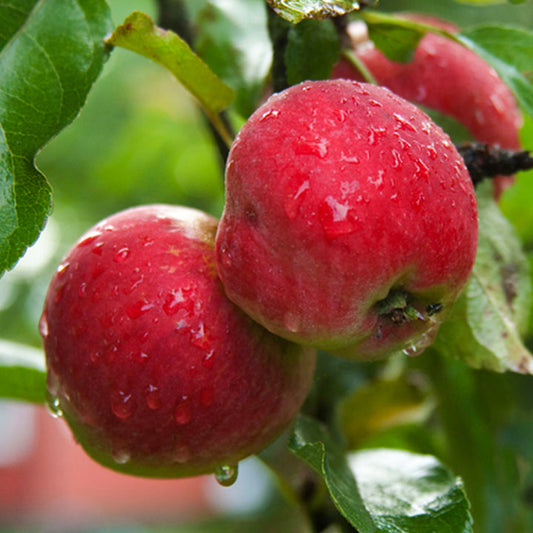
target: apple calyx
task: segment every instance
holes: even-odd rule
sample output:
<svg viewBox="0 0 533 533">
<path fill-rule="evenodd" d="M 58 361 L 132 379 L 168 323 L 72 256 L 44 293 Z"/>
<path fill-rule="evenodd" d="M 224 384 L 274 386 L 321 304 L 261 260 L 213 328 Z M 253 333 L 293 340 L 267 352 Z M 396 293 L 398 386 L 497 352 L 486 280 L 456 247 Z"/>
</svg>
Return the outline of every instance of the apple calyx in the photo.
<svg viewBox="0 0 533 533">
<path fill-rule="evenodd" d="M 433 315 L 439 312 L 442 308 L 442 304 L 438 302 L 428 304 L 422 312 L 413 304 L 412 297 L 409 293 L 402 289 L 391 289 L 387 297 L 377 302 L 376 306 L 378 315 L 383 318 L 399 326 L 417 320 L 426 321 Z"/>
</svg>

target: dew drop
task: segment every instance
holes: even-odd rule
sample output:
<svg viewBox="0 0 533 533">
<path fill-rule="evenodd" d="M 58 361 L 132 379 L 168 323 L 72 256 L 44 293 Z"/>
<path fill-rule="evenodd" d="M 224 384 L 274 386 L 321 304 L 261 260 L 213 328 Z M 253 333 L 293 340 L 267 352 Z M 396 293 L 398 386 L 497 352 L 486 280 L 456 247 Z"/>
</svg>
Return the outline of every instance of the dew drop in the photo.
<svg viewBox="0 0 533 533">
<path fill-rule="evenodd" d="M 374 99 L 369 99 L 367 104 L 373 107 L 383 107 L 381 103 L 378 101 Z"/>
<path fill-rule="evenodd" d="M 130 254 L 130 250 L 126 247 L 124 247 L 119 250 L 115 255 L 113 259 L 115 262 L 119 263 L 123 262 L 128 258 Z"/>
<path fill-rule="evenodd" d="M 174 460 L 178 463 L 183 464 L 187 462 L 191 457 L 191 452 L 188 446 L 187 446 L 183 444 L 179 444 L 175 449 L 173 455 Z"/>
<path fill-rule="evenodd" d="M 192 411 L 189 398 L 186 396 L 182 396 L 175 408 L 174 413 L 174 419 L 177 424 L 182 425 L 189 423 L 192 417 Z"/>
<path fill-rule="evenodd" d="M 116 390 L 111 393 L 110 402 L 111 406 L 113 412 L 119 419 L 124 420 L 130 417 L 133 413 L 135 409 L 135 404 L 133 398 L 131 394 L 120 390 Z"/>
<path fill-rule="evenodd" d="M 92 252 L 93 254 L 101 256 L 103 251 L 103 248 L 104 244 L 102 243 L 98 243 L 93 247 Z"/>
<path fill-rule="evenodd" d="M 216 480 L 221 486 L 228 487 L 232 485 L 236 482 L 238 475 L 238 465 L 221 465 L 216 468 L 214 472 Z"/>
<path fill-rule="evenodd" d="M 401 169 L 403 165 L 403 159 L 402 161 L 401 154 L 395 149 L 393 149 L 391 153 L 392 153 L 393 159 L 392 167 L 396 169 Z"/>
<path fill-rule="evenodd" d="M 123 288 L 122 292 L 126 295 L 128 295 L 132 293 L 144 280 L 144 276 L 142 274 L 140 277 L 132 281 L 129 286 Z"/>
<path fill-rule="evenodd" d="M 123 449 L 112 450 L 112 457 L 114 461 L 118 464 L 125 464 L 129 462 L 131 458 L 131 455 L 127 450 Z"/>
<path fill-rule="evenodd" d="M 203 359 L 202 364 L 205 368 L 211 368 L 213 364 L 214 360 L 213 358 L 214 352 L 214 350 L 210 350 L 210 351 L 206 353 Z"/>
<path fill-rule="evenodd" d="M 154 307 L 154 305 L 141 300 L 131 305 L 126 309 L 126 313 L 128 317 L 132 320 L 138 318 Z"/>
<path fill-rule="evenodd" d="M 101 354 L 101 352 L 97 351 L 92 351 L 89 357 L 91 363 L 95 364 L 96 363 L 100 360 Z"/>
<path fill-rule="evenodd" d="M 48 323 L 47 316 L 46 312 L 42 314 L 42 315 L 39 322 L 39 331 L 42 338 L 45 339 L 48 337 L 49 333 L 49 328 Z"/>
<path fill-rule="evenodd" d="M 402 350 L 405 355 L 412 357 L 420 355 L 424 350 L 432 344 L 437 334 L 439 327 L 439 323 L 433 321 L 433 325 L 424 332 L 419 336 L 410 342 L 408 346 Z"/>
<path fill-rule="evenodd" d="M 101 235 L 101 231 L 95 231 L 88 233 L 78 244 L 79 247 L 83 247 L 89 245 Z"/>
<path fill-rule="evenodd" d="M 206 332 L 205 327 L 203 322 L 200 322 L 197 329 L 191 331 L 192 338 L 191 339 L 191 343 L 195 346 L 202 349 L 207 349 L 211 344 Z"/>
<path fill-rule="evenodd" d="M 69 262 L 62 262 L 57 268 L 56 272 L 59 277 L 63 276 L 69 268 L 70 264 Z"/>
<path fill-rule="evenodd" d="M 289 312 L 285 314 L 284 319 L 284 323 L 286 328 L 290 331 L 294 333 L 298 332 L 299 330 L 300 322 L 298 318 L 295 314 Z"/>
<path fill-rule="evenodd" d="M 51 393 L 47 393 L 47 403 L 48 409 L 51 415 L 55 418 L 59 418 L 63 416 L 63 411 L 61 407 L 61 403 L 59 398 Z"/>
<path fill-rule="evenodd" d="M 168 316 L 172 316 L 174 314 L 180 309 L 181 305 L 185 300 L 184 294 L 181 288 L 177 290 L 173 290 L 167 295 L 163 304 L 163 310 Z"/>
<path fill-rule="evenodd" d="M 160 409 L 162 405 L 160 397 L 159 388 L 151 384 L 146 388 L 145 398 L 147 406 L 152 410 L 156 410 Z"/>
<path fill-rule="evenodd" d="M 87 283 L 81 283 L 78 289 L 78 295 L 81 297 L 83 297 L 87 295 Z"/>
</svg>

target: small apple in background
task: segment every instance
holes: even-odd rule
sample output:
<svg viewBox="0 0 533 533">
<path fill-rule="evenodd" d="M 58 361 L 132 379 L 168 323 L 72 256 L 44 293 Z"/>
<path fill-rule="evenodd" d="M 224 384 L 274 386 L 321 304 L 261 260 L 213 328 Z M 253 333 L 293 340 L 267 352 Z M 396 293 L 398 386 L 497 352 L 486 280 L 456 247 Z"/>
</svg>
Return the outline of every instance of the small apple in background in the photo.
<svg viewBox="0 0 533 533">
<path fill-rule="evenodd" d="M 513 94 L 491 66 L 477 55 L 460 44 L 438 34 L 428 33 L 421 39 L 410 62 L 402 63 L 391 61 L 368 40 L 362 42 L 360 26 L 358 22 L 358 42 L 355 52 L 379 83 L 406 99 L 450 116 L 466 127 L 477 141 L 514 150 L 520 150 L 519 131 L 523 121 Z M 334 67 L 331 77 L 363 81 L 363 77 L 345 58 Z M 454 32 L 459 30 L 449 22 L 417 14 L 404 14 L 403 16 Z M 513 177 L 501 176 L 494 179 L 494 190 L 496 199 L 513 181 Z"/>
<path fill-rule="evenodd" d="M 343 80 L 305 82 L 274 95 L 252 115 L 239 133 L 231 149 L 226 168 L 226 203 L 216 238 L 218 272 L 230 299 L 266 328 L 290 340 L 328 350 L 353 359 L 378 359 L 397 349 L 417 351 L 428 344 L 466 282 L 473 265 L 477 246 L 477 210 L 473 186 L 463 161 L 446 134 L 418 108 L 387 89 L 373 85 Z"/>
<path fill-rule="evenodd" d="M 232 481 L 238 461 L 261 450 L 287 428 L 301 406 L 312 383 L 316 353 L 311 349 L 300 347 L 274 336 L 251 320 L 227 299 L 216 275 L 214 242 L 217 220 L 192 208 L 152 205 L 125 210 L 101 222 L 85 234 L 67 254 L 50 283 L 40 327 L 46 354 L 51 408 L 64 416 L 78 441 L 96 461 L 121 472 L 151 477 L 183 477 L 216 472 L 221 482 Z"/>
</svg>

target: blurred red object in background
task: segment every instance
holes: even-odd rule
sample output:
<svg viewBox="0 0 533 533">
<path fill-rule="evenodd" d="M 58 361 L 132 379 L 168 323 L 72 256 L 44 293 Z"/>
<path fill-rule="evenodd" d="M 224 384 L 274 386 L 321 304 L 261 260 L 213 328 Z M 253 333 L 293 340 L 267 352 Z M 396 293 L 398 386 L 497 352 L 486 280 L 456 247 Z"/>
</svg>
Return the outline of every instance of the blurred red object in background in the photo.
<svg viewBox="0 0 533 533">
<path fill-rule="evenodd" d="M 129 524 L 180 523 L 211 514 L 205 495 L 205 477 L 176 480 L 159 480 L 138 478 L 113 472 L 92 461 L 74 440 L 66 425 L 61 421 L 55 419 L 42 407 L 1 401 L 0 406 L 0 499 L 0 526 L 20 527 L 47 526 L 56 531 L 67 529 L 114 524 Z"/>
</svg>

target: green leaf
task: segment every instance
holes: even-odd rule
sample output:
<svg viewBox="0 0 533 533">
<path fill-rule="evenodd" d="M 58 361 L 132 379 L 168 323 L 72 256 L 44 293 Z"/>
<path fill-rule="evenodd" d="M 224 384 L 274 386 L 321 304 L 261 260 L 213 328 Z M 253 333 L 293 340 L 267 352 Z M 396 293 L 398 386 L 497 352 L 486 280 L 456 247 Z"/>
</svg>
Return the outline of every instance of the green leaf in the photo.
<svg viewBox="0 0 533 533">
<path fill-rule="evenodd" d="M 146 57 L 165 67 L 179 80 L 200 103 L 211 118 L 215 116 L 232 102 L 235 96 L 234 91 L 223 82 L 216 75 L 191 49 L 180 37 L 171 31 L 158 28 L 150 17 L 143 13 L 136 11 L 129 15 L 121 25 L 117 27 L 111 36 L 106 39 L 107 44 L 121 47 L 137 53 Z"/>
<path fill-rule="evenodd" d="M 362 501 L 356 482 L 351 472 L 344 453 L 335 443 L 325 427 L 315 420 L 301 415 L 297 420 L 293 433 L 290 438 L 289 447 L 292 452 L 306 462 L 318 473 L 323 477 L 334 503 L 343 516 L 361 533 L 375 533 L 379 531 Z"/>
<path fill-rule="evenodd" d="M 263 93 L 265 80 L 269 72 L 272 60 L 272 48 L 267 29 L 265 2 L 262 0 L 206 0 L 194 20 L 196 31 L 195 49 L 202 58 L 216 73 L 225 82 L 236 91 L 235 107 L 246 118 L 255 110 Z"/>
<path fill-rule="evenodd" d="M 299 24 L 290 28 L 288 35 L 288 41 L 285 53 L 285 59 L 288 84 L 293 85 L 306 80 L 315 80 L 326 79 L 330 77 L 332 68 L 338 59 L 340 51 L 340 43 L 334 23 L 330 20 L 319 21 L 315 20 L 304 20 Z"/>
<path fill-rule="evenodd" d="M 359 2 L 354 0 L 267 0 L 268 3 L 276 13 L 286 20 L 294 24 L 298 23 L 305 19 L 322 19 L 330 17 L 342 16 L 359 9 Z"/>
<path fill-rule="evenodd" d="M 350 449 L 358 448 L 371 438 L 392 428 L 424 423 L 433 412 L 434 402 L 426 383 L 421 380 L 421 376 L 403 375 L 398 378 L 389 380 L 380 379 L 358 389 L 342 401 L 338 409 L 338 416 L 342 431 L 347 440 Z"/>
<path fill-rule="evenodd" d="M 531 58 L 526 55 L 531 52 L 532 35 L 525 30 L 501 27 L 497 29 L 492 26 L 487 29 L 478 28 L 462 35 L 457 35 L 457 40 L 477 54 L 491 65 L 513 92 L 523 110 L 533 117 L 533 86 L 521 71 L 524 65 L 531 65 Z"/>
<path fill-rule="evenodd" d="M 468 29 L 462 32 L 463 35 L 483 48 L 487 52 L 504 62 L 512 65 L 521 72 L 531 72 L 533 69 L 533 32 L 523 28 L 507 26 L 484 25 Z"/>
<path fill-rule="evenodd" d="M 466 533 L 474 531 L 468 501 L 461 481 L 455 476 L 433 456 L 416 454 L 401 450 L 383 449 L 371 449 L 357 452 L 349 455 L 349 464 L 356 478 L 362 497 L 376 524 L 379 531 L 390 533 L 396 532 L 409 533 Z"/>
<path fill-rule="evenodd" d="M 38 2 L 0 0 L 0 181 L 0 274 L 11 268 L 38 236 L 50 211 L 51 203 L 50 185 L 34 165 L 34 157 L 38 150 L 75 118 L 85 101 L 88 92 L 99 73 L 108 54 L 102 38 L 111 28 L 109 9 L 103 0 L 45 0 Z"/>
<path fill-rule="evenodd" d="M 434 347 L 446 355 L 459 357 L 473 367 L 500 372 L 511 370 L 520 373 L 533 373 L 533 357 L 522 343 L 521 335 L 527 327 L 531 293 L 528 262 L 514 229 L 504 216 L 492 198 L 492 185 L 488 183 L 480 188 L 478 202 L 480 225 L 479 245 L 473 272 L 464 290 L 455 305 L 450 318 L 441 325 Z"/>
<path fill-rule="evenodd" d="M 0 397 L 27 401 L 37 403 L 44 403 L 46 398 L 46 377 L 43 351 L 28 346 L 0 340 Z"/>
<path fill-rule="evenodd" d="M 378 20 L 371 22 L 372 18 L 368 19 L 367 24 L 369 37 L 380 51 L 388 58 L 393 61 L 406 63 L 412 60 L 414 52 L 424 34 L 425 33 L 412 28 L 405 27 L 405 20 L 397 17 L 388 17 L 390 21 Z"/>
</svg>

